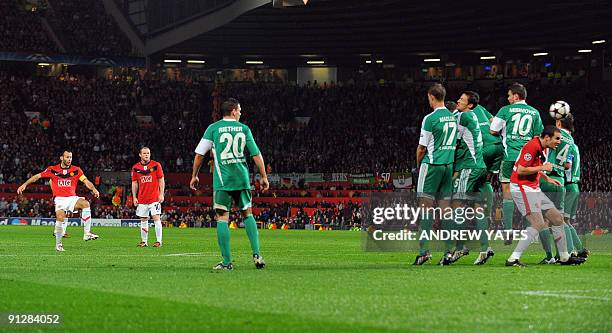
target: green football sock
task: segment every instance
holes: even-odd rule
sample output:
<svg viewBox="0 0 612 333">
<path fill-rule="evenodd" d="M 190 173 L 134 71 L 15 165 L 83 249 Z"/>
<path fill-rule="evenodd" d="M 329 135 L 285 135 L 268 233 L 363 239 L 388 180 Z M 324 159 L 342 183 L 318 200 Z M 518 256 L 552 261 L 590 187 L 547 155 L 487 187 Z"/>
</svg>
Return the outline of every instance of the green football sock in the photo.
<svg viewBox="0 0 612 333">
<path fill-rule="evenodd" d="M 553 257 L 552 252 L 552 246 L 553 238 L 549 228 L 547 227 L 545 228 L 539 232 L 540 240 L 543 248 L 546 253 L 546 258 L 549 259 Z"/>
<path fill-rule="evenodd" d="M 564 226 L 565 238 L 566 236 L 567 247 L 568 253 L 572 253 L 574 251 L 574 247 L 573 236 L 571 230 L 571 229 L 568 224 L 565 223 Z"/>
<path fill-rule="evenodd" d="M 453 223 L 454 225 L 455 230 L 459 230 L 460 231 L 465 229 L 466 227 L 467 221 L 461 224 L 457 224 L 451 220 L 450 223 Z M 456 242 L 456 250 L 459 251 L 463 250 L 465 242 L 464 240 L 458 239 Z"/>
<path fill-rule="evenodd" d="M 481 190 L 481 193 L 483 193 L 485 202 L 485 207 L 484 211 L 485 215 L 487 218 L 491 216 L 492 209 L 494 200 L 493 188 L 491 182 L 487 181 L 484 185 Z"/>
<path fill-rule="evenodd" d="M 448 230 L 449 232 L 456 228 L 456 226 L 453 220 L 442 220 L 441 222 L 441 226 L 443 230 Z M 455 243 L 455 241 L 449 238 L 444 240 L 445 246 L 445 251 L 447 252 L 451 252 Z"/>
<path fill-rule="evenodd" d="M 484 217 L 486 218 L 477 218 L 476 221 L 476 226 L 477 230 L 481 231 L 480 238 L 479 237 L 481 248 L 481 252 L 487 252 L 489 245 L 489 240 L 486 233 L 489 227 L 489 217 Z"/>
<path fill-rule="evenodd" d="M 419 244 L 419 248 L 420 246 L 419 253 L 420 255 L 424 255 L 428 252 L 428 245 L 429 241 L 430 240 L 421 238 L 423 230 L 427 232 L 429 238 L 429 234 L 432 229 L 433 221 L 429 215 L 425 213 L 425 217 L 420 221 L 418 235 L 419 239 L 420 237 Z"/>
<path fill-rule="evenodd" d="M 509 199 L 511 200 L 504 199 L 503 202 L 503 222 L 504 228 L 505 230 L 509 230 L 513 228 L 513 223 L 514 208 L 514 204 L 513 200 Z"/>
<path fill-rule="evenodd" d="M 567 224 L 570 229 L 572 236 L 573 245 L 576 251 L 582 251 L 584 248 L 582 243 L 577 232 L 573 226 L 569 223 Z"/>
<path fill-rule="evenodd" d="M 223 259 L 223 265 L 227 265 L 231 263 L 230 242 L 230 232 L 228 222 L 221 220 L 217 220 L 217 235 L 218 243 Z"/>
<path fill-rule="evenodd" d="M 259 255 L 259 239 L 257 225 L 253 215 L 248 215 L 244 220 L 246 232 L 248 236 L 250 243 L 253 255 Z"/>
</svg>

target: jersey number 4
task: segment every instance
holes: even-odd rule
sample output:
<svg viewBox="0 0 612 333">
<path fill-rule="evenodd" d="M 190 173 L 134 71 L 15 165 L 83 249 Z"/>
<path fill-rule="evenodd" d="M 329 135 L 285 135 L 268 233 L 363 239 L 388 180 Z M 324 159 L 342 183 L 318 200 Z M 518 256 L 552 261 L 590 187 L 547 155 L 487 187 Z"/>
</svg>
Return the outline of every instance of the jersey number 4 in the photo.
<svg viewBox="0 0 612 333">
<path fill-rule="evenodd" d="M 559 160 L 559 163 L 562 164 L 566 162 L 569 149 L 570 145 L 569 144 L 565 144 L 562 148 L 557 154 L 557 155 L 556 159 Z"/>
<path fill-rule="evenodd" d="M 220 158 L 222 160 L 236 158 L 242 158 L 244 155 L 244 150 L 246 143 L 246 137 L 244 133 L 237 133 L 233 135 L 229 133 L 223 133 L 219 139 L 221 143 L 226 143 L 224 148 L 221 153 Z"/>
</svg>

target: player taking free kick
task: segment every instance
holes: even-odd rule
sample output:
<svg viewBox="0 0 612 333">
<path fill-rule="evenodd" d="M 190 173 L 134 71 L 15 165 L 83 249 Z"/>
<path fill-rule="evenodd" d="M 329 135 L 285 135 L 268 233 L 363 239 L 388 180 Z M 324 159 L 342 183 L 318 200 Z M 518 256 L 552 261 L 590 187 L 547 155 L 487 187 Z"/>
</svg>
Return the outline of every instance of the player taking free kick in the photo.
<svg viewBox="0 0 612 333">
<path fill-rule="evenodd" d="M 83 182 L 86 187 L 93 193 L 94 197 L 99 198 L 99 192 L 95 187 L 87 178 L 79 167 L 72 165 L 72 152 L 65 150 L 60 157 L 61 163 L 56 165 L 47 167 L 44 171 L 33 176 L 18 188 L 17 194 L 21 195 L 30 184 L 34 183 L 42 178 L 50 178 L 51 182 L 52 192 L 54 197 L 56 220 L 55 226 L 56 250 L 60 252 L 64 251 L 62 240 L 65 230 L 62 226 L 66 217 L 66 213 L 72 213 L 81 210 L 81 221 L 84 228 L 84 234 L 83 238 L 85 241 L 98 239 L 98 235 L 91 232 L 91 210 L 89 201 L 82 197 L 76 196 L 76 189 L 79 181 Z"/>
</svg>

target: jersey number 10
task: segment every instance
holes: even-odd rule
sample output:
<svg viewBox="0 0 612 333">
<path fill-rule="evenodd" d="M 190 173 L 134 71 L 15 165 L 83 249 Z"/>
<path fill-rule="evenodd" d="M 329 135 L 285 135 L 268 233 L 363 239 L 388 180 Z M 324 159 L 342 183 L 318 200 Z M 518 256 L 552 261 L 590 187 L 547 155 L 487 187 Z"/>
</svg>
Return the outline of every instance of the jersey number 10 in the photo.
<svg viewBox="0 0 612 333">
<path fill-rule="evenodd" d="M 523 115 L 519 113 L 514 114 L 511 119 L 514 124 L 512 132 L 513 136 L 518 134 L 524 136 L 528 134 L 531 130 L 533 119 L 531 115 L 527 114 Z"/>
</svg>

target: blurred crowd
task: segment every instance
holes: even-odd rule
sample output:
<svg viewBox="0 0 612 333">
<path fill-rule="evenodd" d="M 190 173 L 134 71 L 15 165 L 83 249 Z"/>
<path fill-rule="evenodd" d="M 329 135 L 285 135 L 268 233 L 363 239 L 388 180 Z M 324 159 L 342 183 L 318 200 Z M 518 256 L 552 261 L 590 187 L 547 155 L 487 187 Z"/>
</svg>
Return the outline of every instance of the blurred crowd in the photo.
<svg viewBox="0 0 612 333">
<path fill-rule="evenodd" d="M 80 0 L 0 0 L 0 12 L 4 16 L 0 23 L 0 51 L 40 53 L 51 55 L 61 53 L 60 49 L 52 37 L 53 34 L 64 48 L 66 54 L 90 56 L 127 56 L 133 54 L 130 42 L 111 17 L 107 14 L 102 1 Z"/>
<path fill-rule="evenodd" d="M 59 50 L 48 34 L 47 30 L 43 27 L 38 13 L 26 10 L 17 6 L 17 2 L 13 0 L 0 0 L 0 13 L 2 13 L 2 18 L 0 21 L 0 51 L 25 52 L 36 52 L 57 53 Z"/>
</svg>

